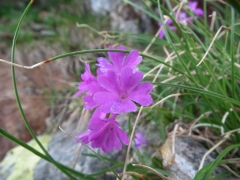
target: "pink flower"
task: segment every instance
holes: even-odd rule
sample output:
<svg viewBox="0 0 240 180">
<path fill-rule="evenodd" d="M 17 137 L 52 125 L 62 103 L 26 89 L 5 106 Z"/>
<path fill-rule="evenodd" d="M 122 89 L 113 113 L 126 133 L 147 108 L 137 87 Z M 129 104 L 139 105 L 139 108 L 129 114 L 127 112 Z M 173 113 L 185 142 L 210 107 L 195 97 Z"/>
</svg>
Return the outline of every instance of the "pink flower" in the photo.
<svg viewBox="0 0 240 180">
<path fill-rule="evenodd" d="M 140 148 L 142 146 L 146 144 L 148 144 L 144 137 L 142 133 L 138 132 L 135 134 L 135 136 L 134 140 L 135 146 L 136 148 Z"/>
<path fill-rule="evenodd" d="M 137 50 L 132 50 L 127 56 L 126 53 L 120 52 L 108 52 L 108 54 L 110 61 L 109 61 L 105 58 L 102 57 L 98 58 L 98 64 L 95 65 L 99 66 L 99 68 L 97 72 L 98 72 L 98 75 L 101 75 L 108 72 L 109 70 L 114 71 L 118 74 L 121 72 L 124 67 L 129 67 L 136 71 L 137 70 L 136 66 L 142 61 L 142 58 Z M 120 46 L 116 49 L 121 50 L 125 50 L 127 49 L 123 46 Z M 112 50 L 114 49 L 111 45 L 108 49 Z"/>
<path fill-rule="evenodd" d="M 176 27 L 172 25 L 173 23 L 171 19 L 168 19 L 166 23 L 166 27 L 167 25 L 169 29 L 172 30 L 176 30 Z M 165 33 L 164 28 L 162 28 L 159 34 L 159 38 L 162 39 L 165 35 Z M 160 23 L 157 24 L 161 27 L 163 25 Z"/>
<path fill-rule="evenodd" d="M 101 148 L 104 152 L 108 152 L 113 150 L 115 147 L 118 151 L 122 149 L 122 144 L 128 145 L 129 144 L 129 140 L 126 133 L 119 127 L 121 125 L 115 120 L 116 116 L 117 115 L 111 115 L 109 119 L 103 118 L 105 119 L 102 119 L 98 117 L 93 117 L 91 118 L 89 126 L 88 125 L 89 130 L 86 132 L 76 137 L 78 141 L 81 141 L 86 144 L 91 143 L 92 148 Z"/>
<path fill-rule="evenodd" d="M 79 89 L 77 93 L 76 92 L 75 97 L 79 96 L 80 95 L 85 92 L 90 95 L 91 95 L 100 90 L 101 90 L 101 88 L 97 82 L 97 78 L 93 76 L 90 70 L 90 68 L 89 64 L 85 63 L 85 70 L 84 74 L 81 75 L 81 78 L 83 81 L 79 83 L 78 88 Z"/>
<path fill-rule="evenodd" d="M 83 97 L 83 99 L 86 103 L 85 102 L 84 108 L 89 109 L 95 108 L 97 106 L 96 102 L 93 101 L 93 97 L 92 95 L 99 91 L 101 91 L 103 90 L 99 84 L 98 85 L 97 78 L 93 76 L 90 70 L 90 68 L 89 64 L 85 63 L 85 70 L 84 74 L 81 75 L 81 78 L 83 81 L 79 83 L 78 88 L 79 89 L 75 96 L 76 97 L 80 95 L 85 92 L 86 92 L 87 95 Z"/>
<path fill-rule="evenodd" d="M 78 96 L 85 92 L 87 94 L 82 98 L 85 102 L 84 109 L 90 109 L 97 108 L 93 114 L 88 127 L 88 131 L 76 137 L 78 141 L 81 141 L 86 144 L 91 143 L 92 148 L 101 148 L 104 152 L 108 152 L 114 149 L 121 150 L 122 148 L 122 144 L 128 145 L 129 141 L 126 133 L 120 128 L 120 124 L 116 120 L 116 115 L 123 113 L 137 111 L 136 103 L 146 107 L 152 103 L 152 99 L 150 93 L 153 87 L 150 82 L 141 82 L 143 78 L 143 74 L 136 67 L 142 60 L 142 58 L 137 50 L 133 50 L 128 54 L 120 52 L 110 52 L 108 53 L 110 61 L 104 58 L 98 58 L 97 78 L 93 76 L 90 70 L 90 66 L 85 63 L 85 73 L 81 76 L 82 82 L 79 83 L 78 89 L 79 89 L 75 96 Z M 119 46 L 118 50 L 125 50 L 125 46 Z M 106 118 L 107 113 L 110 113 L 110 117 Z M 113 50 L 113 47 L 108 48 Z"/>
<path fill-rule="evenodd" d="M 189 2 L 189 7 L 190 9 L 197 17 L 200 16 L 204 17 L 204 12 L 201 8 L 197 8 L 198 2 Z"/>
<path fill-rule="evenodd" d="M 104 75 L 97 78 L 99 84 L 104 90 L 94 94 L 93 99 L 98 105 L 102 112 L 107 113 L 121 114 L 122 113 L 133 112 L 137 110 L 137 107 L 134 102 L 135 102 L 143 106 L 148 106 L 152 103 L 152 99 L 149 94 L 152 90 L 152 84 L 148 82 L 141 83 L 144 75 L 140 72 L 135 72 L 129 67 L 125 67 L 118 76 L 114 71 L 109 71 Z"/>
<path fill-rule="evenodd" d="M 177 19 L 179 23 L 186 25 L 193 21 L 193 18 L 186 15 L 188 14 L 184 12 L 180 12 L 177 16 Z"/>
<path fill-rule="evenodd" d="M 192 22 L 193 19 L 190 16 L 189 18 L 185 12 L 180 12 L 179 14 L 175 13 L 175 16 L 177 16 L 176 18 L 179 23 L 186 25 L 190 22 Z M 171 30 L 176 30 L 176 28 L 173 24 L 173 21 L 170 19 L 168 19 L 166 23 L 166 26 Z M 165 32 L 163 28 L 162 28 L 159 34 L 159 38 L 161 39 L 165 36 Z M 163 25 L 160 23 L 157 24 L 161 27 Z"/>
</svg>

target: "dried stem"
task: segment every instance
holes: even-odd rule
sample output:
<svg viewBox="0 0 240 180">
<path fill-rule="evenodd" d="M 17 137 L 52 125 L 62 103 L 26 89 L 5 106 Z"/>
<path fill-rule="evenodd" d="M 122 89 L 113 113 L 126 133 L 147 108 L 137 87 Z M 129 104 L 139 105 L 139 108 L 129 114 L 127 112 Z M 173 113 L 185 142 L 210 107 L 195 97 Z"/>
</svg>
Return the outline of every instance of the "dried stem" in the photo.
<svg viewBox="0 0 240 180">
<path fill-rule="evenodd" d="M 210 44 L 206 52 L 200 61 L 197 65 L 198 66 L 201 64 L 206 57 L 210 50 L 214 42 L 223 28 L 226 29 L 230 29 L 225 26 L 221 26 L 215 35 Z"/>
<path fill-rule="evenodd" d="M 203 167 L 205 159 L 206 159 L 207 155 L 208 155 L 214 150 L 227 140 L 230 136 L 231 134 L 231 132 L 229 132 L 225 134 L 224 138 L 215 145 L 205 153 L 201 161 L 199 168 L 199 170 Z"/>
<path fill-rule="evenodd" d="M 162 103 L 167 99 L 173 97 L 180 96 L 184 94 L 182 93 L 178 93 L 176 94 L 172 94 L 162 99 L 150 107 L 151 108 L 152 108 Z"/>
<path fill-rule="evenodd" d="M 131 146 L 131 145 L 133 138 L 135 132 L 136 126 L 140 118 L 140 115 L 142 111 L 143 107 L 144 106 L 141 106 L 135 121 L 133 128 L 131 133 L 130 140 L 128 147 L 126 156 L 125 161 L 124 167 L 123 169 L 123 173 L 122 173 L 123 175 L 122 180 L 124 180 L 126 171 L 126 169 L 129 157 Z"/>
</svg>

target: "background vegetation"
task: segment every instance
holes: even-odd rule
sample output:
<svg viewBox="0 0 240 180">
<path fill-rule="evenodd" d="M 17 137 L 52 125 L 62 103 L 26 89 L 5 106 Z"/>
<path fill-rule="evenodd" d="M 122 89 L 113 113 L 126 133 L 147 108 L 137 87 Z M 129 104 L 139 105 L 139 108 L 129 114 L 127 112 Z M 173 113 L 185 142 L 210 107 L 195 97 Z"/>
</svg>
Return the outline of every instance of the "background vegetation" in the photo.
<svg viewBox="0 0 240 180">
<path fill-rule="evenodd" d="M 66 52 L 76 51 L 75 55 L 80 54 L 81 58 L 90 60 L 93 69 L 96 61 L 92 61 L 98 53 L 106 53 L 108 50 L 101 50 L 101 45 L 95 46 L 99 49 L 92 50 L 90 55 L 85 54 L 82 50 L 89 46 L 80 43 L 73 46 L 64 35 L 64 29 L 74 27 L 76 22 L 89 25 L 87 32 L 97 38 L 103 39 L 110 44 L 125 44 L 129 50 L 138 48 L 144 58 L 143 62 L 140 66 L 140 70 L 144 72 L 146 81 L 151 81 L 155 87 L 152 95 L 154 102 L 152 106 L 143 108 L 142 120 L 137 126 L 153 126 L 158 128 L 156 132 L 164 144 L 175 128 L 175 135 L 193 135 L 206 140 L 203 144 L 210 149 L 212 146 L 218 155 L 215 161 L 202 168 L 197 174 L 195 179 L 208 179 L 216 166 L 220 164 L 229 165 L 231 173 L 225 173 L 215 177 L 219 179 L 232 174 L 239 177 L 239 166 L 237 161 L 240 155 L 240 137 L 239 133 L 240 123 L 240 104 L 239 97 L 240 69 L 239 54 L 240 50 L 239 37 L 239 15 L 235 9 L 225 2 L 219 3 L 212 1 L 204 1 L 202 7 L 205 13 L 203 18 L 195 18 L 192 23 L 186 25 L 178 22 L 173 15 L 174 9 L 180 9 L 184 7 L 183 2 L 173 1 L 162 4 L 154 0 L 144 2 L 144 8 L 135 3 L 126 0 L 125 2 L 150 16 L 154 21 L 163 23 L 165 14 L 173 20 L 177 30 L 172 32 L 167 26 L 163 26 L 166 33 L 164 39 L 160 39 L 151 34 L 135 34 L 112 31 L 107 31 L 108 36 L 103 36 L 99 32 L 105 28 L 109 29 L 109 25 L 106 20 L 96 24 L 96 17 L 86 12 L 80 2 L 75 1 L 56 3 L 49 7 L 29 6 L 24 12 L 29 11 L 22 23 L 24 31 L 20 29 L 17 43 L 29 43 L 33 41 L 43 41 L 64 43 Z M 161 159 L 155 157 L 149 161 L 144 161 L 148 154 L 140 154 L 137 150 L 133 150 L 136 155 L 142 157 L 138 163 L 147 165 L 150 169 L 139 170 L 126 160 L 127 171 L 137 172 L 131 177 L 137 179 L 141 177 L 150 179 L 159 178 L 159 173 L 166 177 L 170 174 L 163 168 Z M 10 42 L 14 37 L 12 56 L 14 51 L 17 33 L 16 26 L 24 6 L 13 8 L 7 6 L 0 9 L 1 22 L 0 31 L 10 33 L 10 36 L 2 36 L 1 40 Z M 42 154 L 1 129 L 1 134 L 29 150 L 58 167 L 61 171 L 71 178 L 94 179 L 94 176 L 88 176 L 63 165 L 53 160 L 46 150 Z M 34 32 L 31 28 L 35 27 L 32 22 L 42 25 L 46 29 L 45 33 Z M 24 120 L 33 137 L 38 141 L 31 129 L 21 107 L 21 102 L 17 99 Z M 76 69 L 72 72 L 78 77 L 84 69 Z M 64 56 L 71 56 L 68 54 L 52 59 L 57 60 Z M 133 124 L 129 123 L 129 135 Z M 194 15 L 187 10 L 189 17 Z M 151 169 L 155 169 L 158 173 L 153 173 Z M 91 36 L 87 36 L 91 43 Z M 70 5 L 77 8 L 69 8 Z M 136 117 L 135 113 L 130 117 Z M 221 150 L 216 149 L 220 146 Z M 14 61 L 14 55 L 11 60 Z M 12 73 L 14 78 L 14 70 Z"/>
</svg>

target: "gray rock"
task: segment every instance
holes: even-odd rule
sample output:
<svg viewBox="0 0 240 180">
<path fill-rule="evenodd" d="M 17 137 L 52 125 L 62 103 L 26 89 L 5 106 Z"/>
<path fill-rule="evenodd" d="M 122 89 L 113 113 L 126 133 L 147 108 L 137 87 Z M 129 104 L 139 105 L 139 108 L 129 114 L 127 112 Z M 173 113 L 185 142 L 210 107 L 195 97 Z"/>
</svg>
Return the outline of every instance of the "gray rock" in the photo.
<svg viewBox="0 0 240 180">
<path fill-rule="evenodd" d="M 192 138 L 188 136 L 179 136 L 181 137 L 176 137 L 175 144 L 175 154 L 172 153 L 172 139 L 168 138 L 166 142 L 162 145 L 161 150 L 161 151 L 163 162 L 164 167 L 170 172 L 171 176 L 174 180 L 192 180 L 198 171 L 199 166 L 202 159 L 202 158 L 207 151 L 208 150 L 199 143 Z M 214 161 L 216 157 L 216 153 L 211 153 L 206 157 L 204 165 L 205 163 L 205 165 L 209 163 Z M 222 167 L 218 167 L 214 169 L 213 175 L 215 175 L 225 171 Z M 224 178 L 227 179 L 235 179 L 231 177 L 232 178 Z"/>
<path fill-rule="evenodd" d="M 0 172 L 1 180 L 8 179 L 22 179 L 23 173 L 24 171 L 24 176 L 29 179 L 40 180 L 50 180 L 55 179 L 60 180 L 64 180 L 68 177 L 64 174 L 53 165 L 46 161 L 41 159 L 35 155 L 21 147 L 17 147 L 12 149 L 5 158 L 0 164 Z M 99 170 L 108 169 L 104 162 L 97 158 L 92 157 L 88 156 L 84 156 L 83 154 L 93 154 L 89 149 L 83 146 L 76 161 L 74 166 L 73 166 L 76 153 L 77 155 L 80 144 L 76 144 L 74 139 L 73 139 L 58 129 L 52 136 L 46 135 L 39 136 L 39 139 L 48 150 L 51 156 L 57 161 L 69 167 L 73 167 L 78 171 L 85 174 L 91 174 L 101 171 Z M 86 131 L 89 117 L 89 113 L 82 114 L 81 121 L 73 120 L 72 121 L 68 120 L 61 125 L 62 129 L 70 134 L 77 135 L 82 132 Z M 104 153 L 99 149 L 92 149 L 100 155 L 108 158 L 115 162 L 124 162 L 126 153 L 126 146 L 124 146 L 123 150 L 119 151 L 115 150 L 109 153 Z M 144 130 L 148 132 L 149 128 L 138 127 L 139 131 L 146 135 L 146 139 L 150 142 L 155 142 L 159 145 L 160 141 L 156 141 L 159 137 L 147 135 Z M 128 125 L 128 115 L 122 115 L 117 117 L 124 130 Z M 116 179 L 115 175 L 107 173 L 97 177 L 97 179 L 112 180 Z M 140 148 L 141 153 L 153 154 L 155 150 L 149 146 L 144 146 Z M 28 143 L 28 144 L 35 148 L 39 148 L 35 141 L 33 140 Z M 122 166 L 116 169 L 117 174 L 122 172 Z M 139 159 L 135 154 L 133 159 Z M 105 161 L 110 165 L 114 165 L 108 161 Z"/>
<path fill-rule="evenodd" d="M 53 165 L 46 161 L 41 159 L 35 155 L 21 147 L 16 147 L 11 150 L 0 164 L 0 179 L 3 180 L 7 179 L 12 180 L 24 179 L 45 180 L 53 180 L 51 179 L 64 180 L 68 177 L 64 174 Z M 74 167 L 75 170 L 85 174 L 92 174 L 108 168 L 107 167 L 104 162 L 97 158 L 84 155 L 82 154 L 93 154 L 87 147 L 82 147 L 80 153 L 78 151 L 80 144 L 76 144 L 74 139 L 65 134 L 61 130 L 57 130 L 52 136 L 46 135 L 39 136 L 39 139 L 48 150 L 48 151 L 55 160 L 69 167 Z M 186 136 L 181 136 L 176 138 L 175 143 L 175 154 L 172 153 L 172 143 L 170 137 L 161 148 L 161 152 L 164 166 L 170 173 L 172 178 L 176 180 L 192 180 L 196 173 L 197 173 L 200 162 L 207 149 L 205 148 L 199 143 L 190 137 Z M 89 117 L 85 116 L 83 117 L 80 122 L 76 121 L 66 121 L 61 127 L 68 133 L 75 135 L 85 130 L 88 122 Z M 95 152 L 116 162 L 124 162 L 125 158 L 126 148 L 121 151 L 115 151 L 105 154 L 100 149 L 94 149 Z M 154 132 L 153 130 L 149 131 L 148 127 L 138 127 L 139 131 L 146 135 L 146 139 L 158 146 L 160 142 L 159 137 L 155 135 L 155 133 L 146 134 L 145 132 Z M 140 150 L 142 154 L 154 154 L 155 150 L 149 146 L 143 146 Z M 110 180 L 114 180 L 117 178 L 112 174 L 107 173 L 96 177 L 99 179 Z M 124 115 L 119 117 L 119 121 L 123 127 L 127 127 L 128 116 Z M 212 162 L 217 156 L 212 152 L 206 159 L 205 163 Z M 28 144 L 33 147 L 39 149 L 38 145 L 32 139 Z M 214 175 L 225 171 L 224 169 L 217 167 L 214 172 Z M 116 169 L 117 174 L 122 172 L 122 167 Z M 133 155 L 134 160 L 138 159 L 137 155 Z M 75 154 L 79 154 L 78 158 L 75 159 Z M 106 161 L 111 166 L 112 164 L 108 161 Z M 231 180 L 235 178 L 227 178 Z"/>
<path fill-rule="evenodd" d="M 125 3 L 121 0 L 99 0 L 97 1 L 91 0 L 89 5 L 88 3 L 88 6 L 93 13 L 100 15 L 109 16 L 110 18 L 111 29 L 114 30 L 126 32 L 131 33 L 152 33 L 154 28 L 151 22 L 151 19 L 145 13 L 130 5 Z M 141 1 L 134 0 L 136 1 L 130 1 L 141 7 L 145 7 Z"/>
<path fill-rule="evenodd" d="M 40 161 L 40 158 L 22 147 L 18 146 L 9 151 L 3 160 L 0 164 L 0 179 L 3 180 L 7 180 L 5 179 L 12 180 L 19 180 L 24 179 L 29 180 L 33 179 L 34 168 L 36 164 Z M 47 135 L 43 135 L 39 137 L 39 139 L 45 147 L 46 147 L 51 138 L 51 137 Z M 36 142 L 32 140 L 28 144 L 34 148 L 38 150 L 40 150 L 40 149 Z"/>
<path fill-rule="evenodd" d="M 109 0 L 100 0 L 96 1 L 94 0 L 90 0 L 90 6 L 93 12 L 93 13 L 102 15 L 106 15 L 112 11 L 113 10 L 117 8 L 115 7 L 119 5 L 122 4 L 122 0 L 113 0 L 115 1 Z"/>
<path fill-rule="evenodd" d="M 50 180 L 55 179 L 60 180 L 68 178 L 62 172 L 53 165 L 46 161 L 40 158 L 23 148 L 18 146 L 9 151 L 7 155 L 4 159 L 0 164 L 0 174 L 1 180 L 10 179 L 14 180 L 23 179 L 46 180 Z M 57 161 L 69 167 L 71 167 L 74 161 L 74 156 L 80 145 L 74 142 L 76 141 L 64 133 L 60 130 L 57 130 L 54 134 L 50 136 L 46 135 L 39 136 L 39 139 L 48 150 L 49 154 Z M 93 154 L 89 149 L 83 146 L 79 155 L 75 163 L 74 169 L 82 173 L 87 174 L 92 174 L 100 171 L 107 168 L 104 162 L 100 159 L 82 155 L 83 154 Z M 94 149 L 95 152 L 102 156 L 104 156 L 116 162 L 124 162 L 126 150 L 119 151 L 115 150 L 112 152 L 105 154 L 99 149 Z M 80 128 L 77 121 L 71 122 L 65 122 L 61 127 L 67 132 L 77 135 L 78 133 L 73 132 L 77 129 L 86 130 L 87 120 L 83 120 L 80 124 Z M 116 179 L 115 175 L 111 174 L 103 174 L 97 178 L 109 180 Z M 39 148 L 35 141 L 33 140 L 28 143 L 32 147 L 39 149 Z M 122 172 L 122 168 L 117 168 L 118 173 Z M 114 165 L 108 161 L 106 161 L 110 166 Z M 127 119 L 121 119 L 121 121 L 127 121 Z M 123 118 L 127 118 L 125 115 Z"/>
<path fill-rule="evenodd" d="M 49 147 L 49 152 L 52 156 L 55 159 L 59 162 L 70 167 L 74 158 L 74 154 L 76 150 L 79 146 L 79 144 L 75 144 L 74 140 L 70 138 L 60 131 L 58 131 L 53 137 L 53 141 L 50 142 Z M 35 166 L 34 171 L 34 180 L 48 180 L 57 179 L 61 180 L 66 178 L 65 174 L 64 174 L 54 166 L 51 164 L 43 160 L 42 160 Z M 104 169 L 107 168 L 101 160 L 87 156 L 84 156 L 80 154 L 76 162 L 75 169 L 76 170 L 82 173 L 87 174 L 92 174 Z M 115 151 L 107 155 L 107 157 L 117 161 L 123 161 L 123 156 L 122 156 L 120 151 Z M 84 147 L 81 149 L 81 153 L 89 154 L 93 153 L 88 149 Z M 96 152 L 101 155 L 106 156 L 106 154 L 104 154 L 99 150 L 93 150 Z M 116 179 L 114 176 L 110 175 L 111 176 L 106 176 L 107 179 Z"/>
</svg>

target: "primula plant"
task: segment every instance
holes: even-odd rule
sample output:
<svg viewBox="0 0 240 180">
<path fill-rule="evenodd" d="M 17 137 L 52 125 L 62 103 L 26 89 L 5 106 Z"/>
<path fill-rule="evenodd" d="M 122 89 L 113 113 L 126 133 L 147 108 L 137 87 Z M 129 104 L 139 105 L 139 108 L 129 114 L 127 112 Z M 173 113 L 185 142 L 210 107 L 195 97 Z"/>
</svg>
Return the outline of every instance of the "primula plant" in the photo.
<svg viewBox="0 0 240 180">
<path fill-rule="evenodd" d="M 82 98 L 85 102 L 84 109 L 91 109 L 95 108 L 95 110 L 88 126 L 88 131 L 76 137 L 80 141 L 87 143 L 91 143 L 92 148 L 100 148 L 105 152 L 112 151 L 115 147 L 118 151 L 122 149 L 122 143 L 126 145 L 130 144 L 126 133 L 121 129 L 119 124 L 116 119 L 118 114 L 134 112 L 137 111 L 137 107 L 136 103 L 142 106 L 148 106 L 152 103 L 152 99 L 149 93 L 152 91 L 153 87 L 150 82 L 142 82 L 143 78 L 143 73 L 138 70 L 137 66 L 142 60 L 142 58 L 137 50 L 133 50 L 128 54 L 121 52 L 108 52 L 109 60 L 102 57 L 98 58 L 96 77 L 92 75 L 89 64 L 85 64 L 85 72 L 81 77 L 83 82 L 80 82 L 78 87 L 79 91 L 76 93 L 76 97 L 83 93 L 87 94 Z M 117 50 L 125 50 L 125 46 L 119 46 Z M 108 48 L 112 50 L 113 46 Z"/>
<path fill-rule="evenodd" d="M 164 1 L 156 0 L 144 0 L 142 5 L 129 0 L 124 0 L 125 5 L 136 9 L 147 17 L 153 25 L 153 32 L 137 34 L 112 31 L 99 32 L 96 28 L 85 24 L 78 24 L 78 28 L 88 28 L 87 33 L 91 34 L 90 39 L 100 46 L 95 49 L 88 49 L 65 53 L 48 59 L 31 66 L 25 66 L 14 62 L 16 42 L 21 24 L 24 23 L 23 19 L 34 0 L 32 0 L 27 7 L 20 19 L 14 35 L 11 56 L 11 62 L 0 59 L 0 61 L 12 65 L 13 85 L 17 103 L 24 122 L 31 135 L 37 143 L 41 150 L 32 147 L 0 128 L 0 134 L 25 148 L 55 166 L 70 179 L 77 179 L 92 180 L 101 179 L 105 173 L 114 174 L 117 179 L 148 179 L 152 180 L 169 179 L 172 175 L 179 174 L 184 170 L 186 164 L 192 163 L 192 167 L 186 169 L 185 175 L 190 175 L 189 178 L 175 178 L 179 179 L 192 179 L 196 180 L 221 179 L 231 176 L 240 177 L 239 161 L 240 153 L 240 85 L 240 36 L 239 20 L 240 6 L 237 0 L 227 1 L 205 1 L 169 0 Z M 81 74 L 81 80 L 68 90 L 73 98 L 72 102 L 77 103 L 75 110 L 79 111 L 82 107 L 79 102 L 84 102 L 83 108 L 92 112 L 88 126 L 83 133 L 72 134 L 61 129 L 69 137 L 68 142 L 83 144 L 92 154 L 79 153 L 79 155 L 95 158 L 103 163 L 107 169 L 99 169 L 95 174 L 85 174 L 72 167 L 70 163 L 62 164 L 49 153 L 39 140 L 32 129 L 22 107 L 16 83 L 15 66 L 28 69 L 33 69 L 42 65 L 46 66 L 51 62 L 73 55 L 83 57 L 77 72 L 76 78 Z M 192 162 L 186 158 L 198 156 L 200 152 L 192 155 L 188 148 L 179 148 L 179 136 L 190 138 L 203 144 L 207 152 Z M 119 161 L 109 157 L 115 149 L 126 158 Z M 90 55 L 104 53 L 107 57 L 94 57 L 95 63 L 86 63 Z M 127 114 L 127 127 L 120 123 L 120 114 Z M 214 170 L 219 164 L 229 172 L 224 171 L 219 174 L 214 174 Z M 213 150 L 217 156 L 207 164 L 206 158 Z M 120 46 L 107 48 L 106 44 L 117 44 Z M 94 148 L 98 148 L 105 153 L 97 154 Z M 180 163 L 179 170 L 171 172 Z M 104 40 L 104 45 L 99 43 L 99 39 Z M 148 142 L 143 135 L 148 135 Z M 92 38 L 95 34 L 98 38 Z M 127 48 L 118 44 L 124 44 Z M 127 151 L 123 150 L 127 146 Z"/>
</svg>

